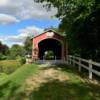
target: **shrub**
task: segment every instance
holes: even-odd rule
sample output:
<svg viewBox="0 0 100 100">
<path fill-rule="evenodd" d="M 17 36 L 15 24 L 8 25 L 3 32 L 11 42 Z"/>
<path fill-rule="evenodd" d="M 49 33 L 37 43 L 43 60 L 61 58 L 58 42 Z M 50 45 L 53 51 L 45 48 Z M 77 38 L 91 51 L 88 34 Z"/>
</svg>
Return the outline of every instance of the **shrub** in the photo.
<svg viewBox="0 0 100 100">
<path fill-rule="evenodd" d="M 0 61 L 0 72 L 3 73 L 9 74 L 13 72 L 19 67 L 21 66 L 21 63 L 17 60 L 2 60 L 4 61 Z"/>
<path fill-rule="evenodd" d="M 24 58 L 23 56 L 20 60 L 21 65 L 22 64 L 25 64 L 26 62 L 25 56 Z"/>
<path fill-rule="evenodd" d="M 46 51 L 45 53 L 45 57 L 44 55 L 45 59 L 49 60 L 53 60 L 54 58 L 54 53 L 51 51 Z"/>
<path fill-rule="evenodd" d="M 25 57 L 17 56 L 16 58 L 22 65 L 25 64 L 26 61 Z"/>
<path fill-rule="evenodd" d="M 1 81 L 9 76 L 5 73 L 0 73 L 0 81 Z"/>
<path fill-rule="evenodd" d="M 0 53 L 0 60 L 4 60 L 7 59 L 7 56 L 4 55 Z"/>
</svg>

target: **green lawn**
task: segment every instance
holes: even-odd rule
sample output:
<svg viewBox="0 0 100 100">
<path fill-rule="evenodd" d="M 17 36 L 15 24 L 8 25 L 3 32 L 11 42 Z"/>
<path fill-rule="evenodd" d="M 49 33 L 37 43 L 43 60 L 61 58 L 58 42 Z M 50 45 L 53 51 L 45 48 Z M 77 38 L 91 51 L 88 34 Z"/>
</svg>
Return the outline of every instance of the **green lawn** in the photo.
<svg viewBox="0 0 100 100">
<path fill-rule="evenodd" d="M 13 73 L 7 77 L 3 78 L 2 82 L 1 80 L 0 83 L 0 100 L 9 100 L 18 93 L 19 93 L 24 89 L 22 88 L 25 81 L 25 79 L 26 79 L 33 74 L 35 74 L 38 70 L 37 71 L 38 67 L 37 65 L 24 65 L 21 67 Z"/>
<path fill-rule="evenodd" d="M 66 81 L 62 81 L 55 79 L 51 80 L 47 79 L 48 81 L 46 83 L 42 83 L 38 88 L 32 90 L 30 94 L 26 100 L 94 100 L 99 100 L 100 96 L 100 87 L 99 85 L 91 84 L 87 83 L 82 81 L 80 75 L 79 77 L 76 71 L 72 68 L 69 67 L 71 66 L 61 65 L 57 65 L 52 68 L 59 70 L 57 69 L 60 68 L 62 73 L 66 76 L 67 76 L 70 78 Z M 6 77 L 1 81 L 0 82 L 0 100 L 24 100 L 26 99 L 23 99 L 25 96 L 24 92 L 25 88 L 26 88 L 24 84 L 25 84 L 25 80 L 29 78 L 28 77 L 36 75 L 41 71 L 44 73 L 45 72 L 43 71 L 47 69 L 40 69 L 37 65 L 31 64 L 33 65 L 24 65 L 17 70 L 13 73 L 7 77 Z M 41 77 L 40 75 L 39 77 Z"/>
<path fill-rule="evenodd" d="M 68 81 L 64 81 L 54 80 L 48 82 L 41 85 L 39 88 L 32 92 L 29 100 L 100 100 L 100 85 L 96 85 L 84 82 L 83 81 L 80 76 L 79 77 L 77 72 L 74 72 L 76 71 L 72 68 L 69 67 L 71 66 L 62 65 L 58 65 L 56 66 L 55 67 L 55 68 L 59 68 L 60 67 L 62 71 L 65 75 L 69 77 L 69 80 Z"/>
</svg>

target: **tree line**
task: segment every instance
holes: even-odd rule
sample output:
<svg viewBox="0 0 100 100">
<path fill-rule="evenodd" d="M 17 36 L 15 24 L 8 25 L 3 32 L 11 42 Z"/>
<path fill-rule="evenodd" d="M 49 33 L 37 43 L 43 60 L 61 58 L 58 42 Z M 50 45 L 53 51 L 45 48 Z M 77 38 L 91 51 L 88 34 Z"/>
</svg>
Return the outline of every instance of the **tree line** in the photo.
<svg viewBox="0 0 100 100">
<path fill-rule="evenodd" d="M 25 57 L 25 55 L 30 54 L 31 54 L 32 46 L 32 42 L 30 38 L 31 37 L 27 37 L 25 41 L 23 46 L 16 44 L 15 44 L 10 47 L 9 47 L 1 42 L 0 43 L 0 60 L 10 59 L 14 59 L 12 60 L 16 59 L 20 59 Z"/>
</svg>

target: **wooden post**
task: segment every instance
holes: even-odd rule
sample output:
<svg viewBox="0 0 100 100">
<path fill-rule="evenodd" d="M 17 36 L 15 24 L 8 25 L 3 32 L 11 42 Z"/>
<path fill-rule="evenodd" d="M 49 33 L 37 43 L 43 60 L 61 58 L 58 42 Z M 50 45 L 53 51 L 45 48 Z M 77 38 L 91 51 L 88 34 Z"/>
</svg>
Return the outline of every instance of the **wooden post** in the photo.
<svg viewBox="0 0 100 100">
<path fill-rule="evenodd" d="M 69 64 L 69 56 L 67 54 L 67 64 Z"/>
<path fill-rule="evenodd" d="M 55 61 L 56 60 L 56 56 L 54 56 Z"/>
<path fill-rule="evenodd" d="M 70 59 L 69 63 L 71 66 L 71 56 L 69 56 L 69 61 Z"/>
<path fill-rule="evenodd" d="M 63 59 L 63 63 L 65 63 L 65 56 Z"/>
<path fill-rule="evenodd" d="M 79 66 L 78 64 L 79 68 L 79 72 L 81 72 L 81 59 L 79 57 Z"/>
<path fill-rule="evenodd" d="M 57 60 L 56 61 L 56 56 L 54 56 L 55 60 L 55 64 Z"/>
<path fill-rule="evenodd" d="M 70 64 L 70 58 L 68 54 L 68 64 Z"/>
<path fill-rule="evenodd" d="M 74 57 L 73 55 L 72 58 L 73 66 L 75 66 Z"/>
<path fill-rule="evenodd" d="M 89 60 L 89 79 L 92 79 L 92 60 Z"/>
<path fill-rule="evenodd" d="M 43 55 L 43 64 L 45 61 L 45 57 Z"/>
</svg>

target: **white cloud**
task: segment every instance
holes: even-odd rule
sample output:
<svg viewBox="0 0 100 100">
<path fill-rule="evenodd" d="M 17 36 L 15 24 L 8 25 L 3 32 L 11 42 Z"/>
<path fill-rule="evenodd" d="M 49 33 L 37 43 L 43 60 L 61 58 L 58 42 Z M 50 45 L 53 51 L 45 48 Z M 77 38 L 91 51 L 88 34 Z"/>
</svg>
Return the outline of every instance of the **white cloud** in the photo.
<svg viewBox="0 0 100 100">
<path fill-rule="evenodd" d="M 20 36 L 29 36 L 34 35 L 34 36 L 41 33 L 42 31 L 43 33 L 43 29 L 39 28 L 35 26 L 28 26 L 28 27 L 18 30 L 19 33 L 21 33 Z"/>
<path fill-rule="evenodd" d="M 32 36 L 32 37 L 37 35 L 43 32 L 43 29 L 39 28 L 35 26 L 28 26 L 28 27 L 18 30 L 18 35 L 8 36 L 0 36 L 0 41 L 4 42 L 2 43 L 7 42 L 5 43 L 10 42 L 13 44 L 17 44 L 22 45 L 24 42 L 26 38 L 26 37 L 31 36 Z"/>
<path fill-rule="evenodd" d="M 4 39 L 3 38 L 5 37 L 1 36 L 0 37 L 0 41 L 1 41 L 5 42 L 3 41 Z"/>
<path fill-rule="evenodd" d="M 30 36 L 30 37 L 38 35 L 36 34 L 41 34 L 39 33 L 43 32 L 43 29 L 33 26 L 28 26 L 28 27 L 18 30 L 18 35 L 14 36 L 10 36 L 6 39 L 12 42 L 24 42 L 26 38 L 26 37 Z"/>
<path fill-rule="evenodd" d="M 56 9 L 52 7 L 51 11 L 46 12 L 48 11 L 43 7 L 43 4 L 33 2 L 35 1 L 33 0 L 0 0 L 0 24 L 5 24 L 19 22 L 18 18 L 19 19 L 21 20 L 30 19 L 41 19 L 39 20 L 44 19 L 44 20 L 48 19 L 48 20 L 52 18 L 50 17 L 55 15 L 57 11 Z M 16 35 L 12 36 L 1 36 L 0 34 L 0 40 L 8 44 L 9 41 L 10 43 L 11 44 L 15 43 L 19 44 L 22 44 L 26 37 L 29 36 L 33 35 L 33 34 L 35 35 L 42 32 L 43 30 L 43 29 L 33 26 L 28 26 L 28 27 L 18 30 L 18 35 L 14 36 Z M 15 16 L 17 17 L 14 17 Z"/>
<path fill-rule="evenodd" d="M 8 0 L 0 0 L 0 6 L 3 6 L 7 4 L 8 2 Z"/>
<path fill-rule="evenodd" d="M 57 10 L 56 9 L 52 7 L 51 11 L 46 12 L 48 11 L 43 7 L 43 4 L 39 3 L 35 3 L 34 0 L 3 0 L 5 1 L 1 0 L 4 1 L 0 4 L 0 13 L 3 13 L 11 15 L 20 17 L 22 19 L 33 19 L 31 18 L 38 19 L 51 19 L 51 16 L 54 16 L 56 14 Z M 2 1 L 0 0 L 0 2 Z"/>
<path fill-rule="evenodd" d="M 20 21 L 17 19 L 15 19 L 17 18 L 6 14 L 0 14 L 0 24 L 10 24 L 15 23 Z"/>
</svg>

